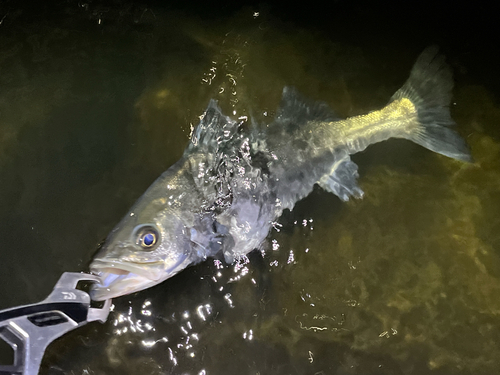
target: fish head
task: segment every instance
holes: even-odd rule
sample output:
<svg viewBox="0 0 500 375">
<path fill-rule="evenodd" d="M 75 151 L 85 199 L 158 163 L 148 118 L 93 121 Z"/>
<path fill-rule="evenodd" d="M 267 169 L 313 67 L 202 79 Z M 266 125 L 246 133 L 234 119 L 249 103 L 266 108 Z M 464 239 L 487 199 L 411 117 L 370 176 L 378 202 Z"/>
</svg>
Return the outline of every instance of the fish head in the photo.
<svg viewBox="0 0 500 375">
<path fill-rule="evenodd" d="M 162 190 L 152 186 L 139 200 L 108 236 L 103 246 L 90 264 L 90 271 L 100 277 L 101 282 L 92 285 L 90 292 L 91 298 L 96 301 L 108 299 L 132 293 L 151 287 L 171 277 L 184 269 L 193 262 L 193 256 L 187 235 L 188 229 L 186 213 L 191 212 L 185 208 L 186 202 L 182 201 L 182 192 L 176 195 L 177 199 L 172 206 L 172 199 L 165 197 L 165 192 L 156 194 L 154 190 Z"/>
</svg>

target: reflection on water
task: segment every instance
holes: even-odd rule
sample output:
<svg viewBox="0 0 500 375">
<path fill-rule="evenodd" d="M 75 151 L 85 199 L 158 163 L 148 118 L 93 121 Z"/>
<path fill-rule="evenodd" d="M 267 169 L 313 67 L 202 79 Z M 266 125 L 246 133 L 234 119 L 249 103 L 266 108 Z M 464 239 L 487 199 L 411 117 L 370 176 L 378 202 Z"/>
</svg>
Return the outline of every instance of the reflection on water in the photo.
<svg viewBox="0 0 500 375">
<path fill-rule="evenodd" d="M 500 109 L 493 93 L 468 73 L 460 54 L 445 44 L 457 77 L 452 114 L 471 147 L 475 164 L 463 164 L 432 153 L 406 141 L 391 141 L 376 145 L 353 159 L 359 165 L 364 199 L 345 203 L 318 188 L 276 223 L 265 247 L 232 265 L 214 259 L 190 268 L 159 286 L 114 301 L 114 308 L 106 325 L 91 324 L 60 339 L 49 348 L 41 372 L 47 374 L 240 374 L 487 374 L 496 372 L 500 364 L 500 234 L 497 209 L 500 205 Z M 216 98 L 226 113 L 264 123 L 274 115 L 283 85 L 294 85 L 309 98 L 325 100 L 343 117 L 379 109 L 405 80 L 415 58 L 429 41 L 424 39 L 412 45 L 351 43 L 352 35 L 295 28 L 257 9 L 243 8 L 228 18 L 202 18 L 146 6 L 75 4 L 68 2 L 67 7 L 29 13 L 5 8 L 1 25 L 0 84 L 0 234 L 2 262 L 0 276 L 0 308 L 36 301 L 45 296 L 63 271 L 85 270 L 97 244 L 158 175 L 179 158 L 209 98 Z"/>
</svg>

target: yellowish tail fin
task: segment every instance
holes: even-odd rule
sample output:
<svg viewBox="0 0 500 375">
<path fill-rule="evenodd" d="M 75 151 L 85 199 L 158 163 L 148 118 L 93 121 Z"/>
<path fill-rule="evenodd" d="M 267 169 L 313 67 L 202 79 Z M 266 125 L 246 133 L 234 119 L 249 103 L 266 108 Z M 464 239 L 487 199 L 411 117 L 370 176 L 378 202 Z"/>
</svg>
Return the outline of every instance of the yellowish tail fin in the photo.
<svg viewBox="0 0 500 375">
<path fill-rule="evenodd" d="M 408 80 L 392 97 L 391 101 L 407 98 L 413 103 L 417 110 L 419 125 L 412 130 L 404 137 L 428 149 L 452 158 L 464 161 L 472 161 L 468 146 L 453 128 L 455 124 L 451 117 L 449 110 L 449 105 L 451 101 L 451 93 L 453 86 L 452 72 L 446 63 L 443 55 L 439 54 L 435 45 L 424 50 L 417 60 L 413 67 Z"/>
</svg>

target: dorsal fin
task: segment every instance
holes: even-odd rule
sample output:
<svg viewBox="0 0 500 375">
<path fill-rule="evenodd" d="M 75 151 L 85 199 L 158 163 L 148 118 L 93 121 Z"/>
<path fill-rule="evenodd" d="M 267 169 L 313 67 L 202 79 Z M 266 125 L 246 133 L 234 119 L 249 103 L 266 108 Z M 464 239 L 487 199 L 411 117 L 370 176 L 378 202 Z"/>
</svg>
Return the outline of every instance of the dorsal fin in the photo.
<svg viewBox="0 0 500 375">
<path fill-rule="evenodd" d="M 211 99 L 206 110 L 202 116 L 200 122 L 193 132 L 190 143 L 186 149 L 184 155 L 200 152 L 203 153 L 210 153 L 214 154 L 218 152 L 220 145 L 228 140 L 238 131 L 239 123 L 224 115 L 215 100 Z"/>
<path fill-rule="evenodd" d="M 326 103 L 318 101 L 314 102 L 308 101 L 293 88 L 291 87 L 284 87 L 282 95 L 281 103 L 276 115 L 276 123 L 286 127 L 288 131 L 294 131 L 297 127 L 310 121 L 332 121 L 339 120 L 339 118 L 329 107 Z"/>
<path fill-rule="evenodd" d="M 230 203 L 231 199 L 230 184 L 230 176 L 232 169 L 230 162 L 234 156 L 233 154 L 238 151 L 238 136 L 241 123 L 234 120 L 223 114 L 216 101 L 211 99 L 206 110 L 202 116 L 199 124 L 193 132 L 190 143 L 184 153 L 184 158 L 189 160 L 190 171 L 194 181 L 201 194 L 203 194 L 207 202 L 216 202 L 221 207 Z"/>
</svg>

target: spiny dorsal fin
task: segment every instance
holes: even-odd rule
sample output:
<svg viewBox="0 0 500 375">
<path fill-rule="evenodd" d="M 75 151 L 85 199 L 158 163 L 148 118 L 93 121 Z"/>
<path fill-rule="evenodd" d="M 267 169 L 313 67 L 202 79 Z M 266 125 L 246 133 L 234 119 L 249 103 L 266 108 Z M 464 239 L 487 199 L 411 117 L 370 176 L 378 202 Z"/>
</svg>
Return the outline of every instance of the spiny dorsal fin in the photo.
<svg viewBox="0 0 500 375">
<path fill-rule="evenodd" d="M 215 100 L 211 99 L 207 108 L 201 118 L 200 122 L 193 132 L 190 143 L 185 152 L 185 155 L 198 152 L 207 153 L 215 153 L 219 150 L 219 146 L 224 142 L 231 138 L 238 131 L 239 123 L 224 115 Z"/>
<path fill-rule="evenodd" d="M 206 110 L 202 116 L 199 124 L 193 132 L 190 143 L 184 153 L 184 157 L 189 160 L 190 170 L 195 183 L 199 190 L 209 202 L 218 199 L 229 199 L 229 179 L 227 176 L 232 171 L 226 171 L 227 159 L 231 157 L 233 150 L 228 145 L 233 144 L 232 140 L 236 137 L 240 124 L 222 113 L 216 101 L 211 99 Z"/>
</svg>

